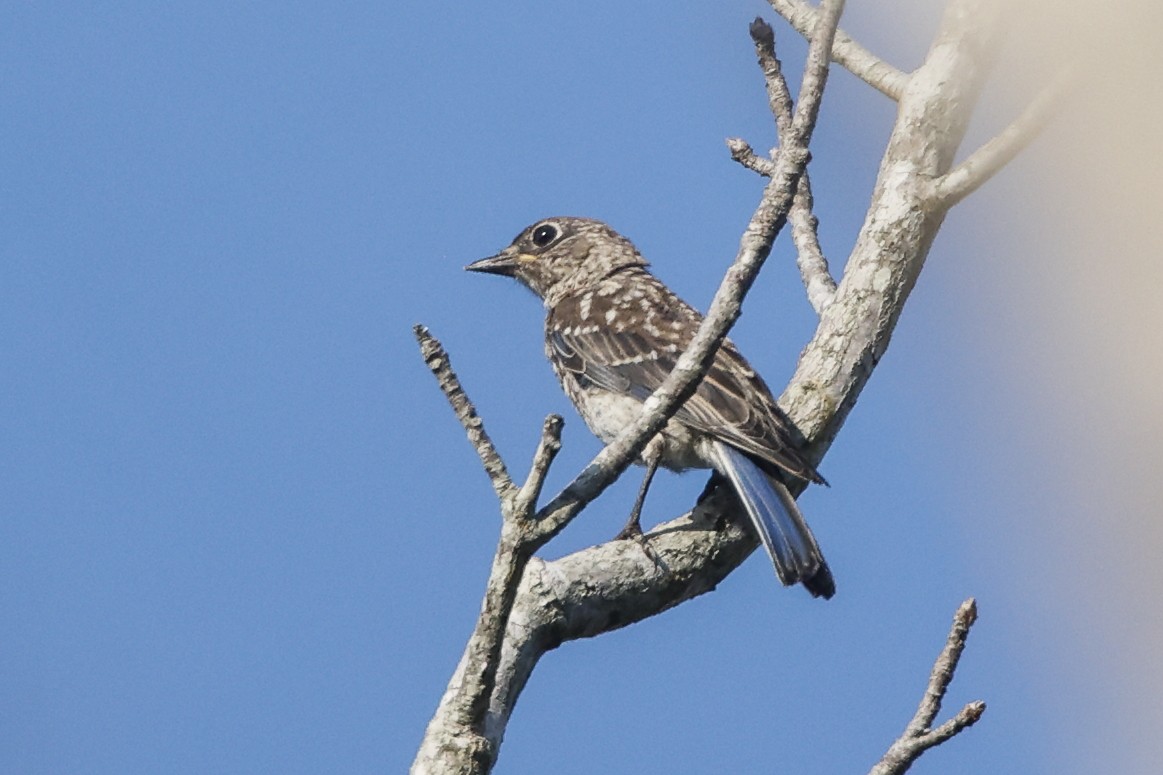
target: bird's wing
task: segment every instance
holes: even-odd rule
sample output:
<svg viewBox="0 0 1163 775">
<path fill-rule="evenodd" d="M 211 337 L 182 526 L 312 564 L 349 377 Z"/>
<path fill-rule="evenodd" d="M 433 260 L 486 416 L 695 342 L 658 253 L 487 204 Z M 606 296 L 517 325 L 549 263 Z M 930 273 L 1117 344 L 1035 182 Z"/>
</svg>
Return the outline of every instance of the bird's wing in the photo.
<svg viewBox="0 0 1163 775">
<path fill-rule="evenodd" d="M 794 447 L 790 420 L 778 407 L 765 384 L 728 339 L 719 349 L 710 368 L 694 394 L 675 414 L 676 419 L 777 467 L 799 478 L 820 483 L 825 481 Z M 565 326 L 560 318 L 549 321 L 548 344 L 562 367 L 601 388 L 644 400 L 659 387 L 675 366 L 698 322 L 695 318 L 692 326 L 683 326 L 685 337 L 670 333 L 659 335 L 666 327 L 656 327 L 655 333 L 640 325 L 631 325 L 620 331 L 613 325 L 586 324 Z M 604 315 L 590 315 L 589 320 L 604 320 Z"/>
</svg>

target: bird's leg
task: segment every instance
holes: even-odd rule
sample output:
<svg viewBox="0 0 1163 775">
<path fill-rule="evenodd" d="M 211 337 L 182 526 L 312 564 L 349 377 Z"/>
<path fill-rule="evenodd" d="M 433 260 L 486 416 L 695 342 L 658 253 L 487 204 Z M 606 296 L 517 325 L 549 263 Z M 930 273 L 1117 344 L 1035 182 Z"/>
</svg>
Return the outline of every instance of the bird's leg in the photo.
<svg viewBox="0 0 1163 775">
<path fill-rule="evenodd" d="M 625 525 L 616 537 L 616 540 L 633 538 L 643 540 L 643 532 L 640 525 L 641 512 L 648 489 L 660 463 L 662 451 L 662 440 L 660 436 L 649 443 L 643 453 L 643 458 L 646 464 L 646 472 L 628 519 Z"/>
</svg>

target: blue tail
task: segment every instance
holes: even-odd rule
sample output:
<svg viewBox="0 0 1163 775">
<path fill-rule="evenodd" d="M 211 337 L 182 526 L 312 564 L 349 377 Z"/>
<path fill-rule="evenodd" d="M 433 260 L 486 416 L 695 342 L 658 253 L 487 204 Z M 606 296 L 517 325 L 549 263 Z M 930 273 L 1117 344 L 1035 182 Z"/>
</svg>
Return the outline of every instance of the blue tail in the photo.
<svg viewBox="0 0 1163 775">
<path fill-rule="evenodd" d="M 772 561 L 780 581 L 785 585 L 800 583 L 815 597 L 831 598 L 835 591 L 834 580 L 811 531 L 784 483 L 767 474 L 742 452 L 720 441 L 713 441 L 717 471 L 728 478 L 743 505 Z"/>
</svg>

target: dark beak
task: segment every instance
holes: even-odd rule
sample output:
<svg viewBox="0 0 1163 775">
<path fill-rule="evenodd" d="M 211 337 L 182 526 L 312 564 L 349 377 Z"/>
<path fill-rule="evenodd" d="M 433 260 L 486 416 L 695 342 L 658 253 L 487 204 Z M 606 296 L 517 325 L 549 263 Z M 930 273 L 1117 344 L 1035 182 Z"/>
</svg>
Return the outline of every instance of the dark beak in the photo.
<svg viewBox="0 0 1163 775">
<path fill-rule="evenodd" d="M 497 255 L 475 261 L 464 268 L 468 271 L 495 274 L 513 277 L 518 264 L 515 255 L 502 253 Z"/>
</svg>

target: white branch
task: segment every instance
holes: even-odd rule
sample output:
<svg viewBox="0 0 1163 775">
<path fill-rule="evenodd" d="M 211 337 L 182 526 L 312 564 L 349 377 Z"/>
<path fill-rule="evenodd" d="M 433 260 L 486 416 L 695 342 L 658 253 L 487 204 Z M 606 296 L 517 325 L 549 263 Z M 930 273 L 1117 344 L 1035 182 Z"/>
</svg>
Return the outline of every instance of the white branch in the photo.
<svg viewBox="0 0 1163 775">
<path fill-rule="evenodd" d="M 894 100 L 899 100 L 909 76 L 871 53 L 843 31 L 837 30 L 832 53 L 832 59 L 870 86 Z M 768 0 L 771 7 L 805 38 L 810 38 L 814 30 L 819 11 L 801 0 Z"/>
<path fill-rule="evenodd" d="M 1037 95 L 1018 118 L 1000 133 L 984 144 L 953 169 L 933 182 L 931 201 L 933 207 L 947 210 L 975 191 L 1015 157 L 1022 150 L 1047 126 L 1057 109 L 1061 107 L 1073 79 L 1070 73 L 1062 73 Z"/>
<path fill-rule="evenodd" d="M 797 263 L 809 302 L 820 315 L 835 297 L 836 283 L 831 274 L 818 237 L 818 219 L 813 212 L 814 203 L 809 175 L 806 169 L 800 180 L 789 216 L 792 229 L 792 238 L 797 250 Z M 771 26 L 758 17 L 749 28 L 756 50 L 757 60 L 764 74 L 770 109 L 775 119 L 779 136 L 783 137 L 790 130 L 793 114 L 793 104 L 788 86 L 782 72 L 782 66 L 776 54 L 774 34 Z M 734 159 L 758 171 L 758 164 L 747 164 L 755 155 L 749 146 L 741 140 L 732 140 L 728 142 Z"/>
<path fill-rule="evenodd" d="M 940 710 L 942 700 L 953 677 L 965 646 L 969 631 L 977 617 L 976 602 L 971 598 L 961 605 L 956 613 L 944 648 L 933 666 L 926 691 L 913 718 L 899 738 L 891 745 L 883 757 L 870 771 L 870 775 L 901 775 L 927 750 L 946 741 L 976 723 L 985 711 L 985 703 L 980 701 L 971 702 L 965 706 L 947 722 L 933 730 L 932 724 Z"/>
<path fill-rule="evenodd" d="M 833 301 L 837 287 L 818 239 L 818 219 L 812 211 L 813 199 L 808 175 L 806 171 L 801 177 L 789 216 L 792 227 L 792 238 L 797 250 L 797 263 L 809 302 L 817 314 L 822 314 L 824 309 Z M 748 143 L 739 138 L 728 138 L 727 143 L 733 159 L 745 167 L 765 177 L 770 176 L 774 165 L 771 159 L 757 155 Z"/>
</svg>

